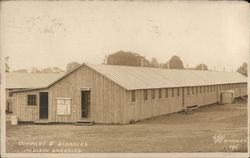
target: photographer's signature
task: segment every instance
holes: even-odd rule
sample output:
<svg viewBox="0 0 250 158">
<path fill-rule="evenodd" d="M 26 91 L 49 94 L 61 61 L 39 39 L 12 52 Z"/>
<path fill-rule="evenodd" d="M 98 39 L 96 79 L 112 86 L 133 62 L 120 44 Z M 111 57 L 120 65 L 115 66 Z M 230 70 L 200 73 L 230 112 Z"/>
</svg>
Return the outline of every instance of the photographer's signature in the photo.
<svg viewBox="0 0 250 158">
<path fill-rule="evenodd" d="M 219 133 L 220 134 L 215 134 L 213 137 L 214 143 L 216 144 L 220 144 L 225 143 L 223 144 L 230 143 L 229 148 L 231 151 L 237 150 L 239 147 L 241 142 L 242 143 L 247 143 L 247 140 L 245 139 L 227 139 L 225 134 Z"/>
</svg>

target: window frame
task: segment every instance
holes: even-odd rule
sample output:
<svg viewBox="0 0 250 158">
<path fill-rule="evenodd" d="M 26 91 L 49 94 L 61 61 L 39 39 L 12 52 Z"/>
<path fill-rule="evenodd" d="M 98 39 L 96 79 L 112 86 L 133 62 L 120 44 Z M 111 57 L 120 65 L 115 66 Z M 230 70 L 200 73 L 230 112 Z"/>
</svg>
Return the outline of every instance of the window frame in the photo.
<svg viewBox="0 0 250 158">
<path fill-rule="evenodd" d="M 9 96 L 8 94 L 9 97 L 13 97 L 13 92 L 9 92 Z"/>
<path fill-rule="evenodd" d="M 136 101 L 136 97 L 135 90 L 132 90 L 131 93 L 131 101 L 134 102 Z"/>
<path fill-rule="evenodd" d="M 144 93 L 143 91 L 144 96 L 144 100 L 148 100 L 148 93 L 147 89 L 144 89 Z"/>
<path fill-rule="evenodd" d="M 37 95 L 35 94 L 27 94 L 27 105 L 30 106 L 36 106 L 37 104 Z M 31 98 L 30 99 L 30 97 L 31 97 Z M 33 97 L 35 98 L 32 98 Z"/>
<path fill-rule="evenodd" d="M 162 97 L 162 89 L 159 89 L 158 92 L 158 98 L 161 99 Z"/>
<path fill-rule="evenodd" d="M 155 89 L 152 89 L 151 92 L 151 99 L 154 100 L 155 100 Z"/>
<path fill-rule="evenodd" d="M 165 97 L 168 98 L 169 96 L 168 90 L 170 89 L 166 88 L 165 91 Z"/>
</svg>

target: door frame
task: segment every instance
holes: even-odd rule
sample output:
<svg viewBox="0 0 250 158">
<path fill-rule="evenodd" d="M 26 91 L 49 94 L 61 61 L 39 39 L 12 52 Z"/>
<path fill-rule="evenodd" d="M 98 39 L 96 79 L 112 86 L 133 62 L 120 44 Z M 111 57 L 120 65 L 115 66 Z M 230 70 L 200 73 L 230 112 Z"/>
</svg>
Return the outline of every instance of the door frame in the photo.
<svg viewBox="0 0 250 158">
<path fill-rule="evenodd" d="M 91 88 L 81 88 L 80 91 L 80 118 L 83 119 L 90 119 L 91 115 L 91 110 L 92 112 L 91 107 Z M 82 106 L 83 102 L 82 93 L 85 92 L 89 92 L 89 104 L 87 106 L 88 111 L 87 116 L 88 117 L 82 117 Z"/>
<path fill-rule="evenodd" d="M 38 108 L 39 112 L 39 119 L 48 119 L 49 117 L 49 92 L 47 91 L 43 91 L 39 92 L 39 110 Z M 47 93 L 47 102 L 48 100 L 47 108 L 48 106 L 47 110 L 48 109 L 47 111 L 48 115 L 47 113 L 47 118 L 41 118 L 40 112 L 41 110 L 41 93 Z"/>
</svg>

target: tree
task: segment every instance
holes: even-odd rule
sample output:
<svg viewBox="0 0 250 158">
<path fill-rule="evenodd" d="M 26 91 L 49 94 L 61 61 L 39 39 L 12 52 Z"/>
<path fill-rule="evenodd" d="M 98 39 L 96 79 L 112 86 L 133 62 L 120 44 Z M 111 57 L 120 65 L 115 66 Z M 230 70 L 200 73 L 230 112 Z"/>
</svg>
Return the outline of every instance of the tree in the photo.
<svg viewBox="0 0 250 158">
<path fill-rule="evenodd" d="M 31 69 L 31 73 L 39 73 L 40 71 L 40 69 L 36 67 L 32 67 Z"/>
<path fill-rule="evenodd" d="M 181 59 L 179 58 L 181 57 L 176 56 L 172 56 L 170 60 L 166 63 L 164 67 L 171 69 L 184 69 L 183 63 Z"/>
<path fill-rule="evenodd" d="M 194 69 L 197 70 L 203 70 L 208 71 L 208 66 L 204 64 L 200 64 Z"/>
<path fill-rule="evenodd" d="M 151 59 L 150 66 L 153 67 L 157 68 L 161 66 L 160 65 L 155 57 Z"/>
<path fill-rule="evenodd" d="M 26 69 L 19 69 L 11 71 L 13 72 L 17 72 L 24 73 L 28 73 L 28 70 Z"/>
<path fill-rule="evenodd" d="M 67 72 L 71 71 L 80 66 L 81 64 L 77 62 L 71 62 L 67 64 L 66 69 Z"/>
<path fill-rule="evenodd" d="M 247 63 L 243 63 L 237 70 L 237 72 L 245 76 L 248 76 L 248 70 L 247 65 L 248 67 Z"/>
<path fill-rule="evenodd" d="M 51 68 L 51 67 L 42 68 L 32 67 L 31 69 L 31 73 L 60 73 L 65 71 L 60 68 L 56 67 Z"/>
<path fill-rule="evenodd" d="M 144 57 L 138 54 L 139 53 L 135 53 L 128 51 L 118 51 L 117 53 L 111 54 L 107 56 L 107 64 L 112 65 L 119 65 L 136 66 L 150 66 L 150 62 Z"/>
<path fill-rule="evenodd" d="M 54 73 L 59 73 L 66 72 L 64 70 L 58 67 L 53 67 L 52 70 Z"/>
<path fill-rule="evenodd" d="M 46 67 L 48 68 L 44 68 L 39 71 L 42 73 L 53 73 L 53 71 L 51 67 Z"/>
</svg>

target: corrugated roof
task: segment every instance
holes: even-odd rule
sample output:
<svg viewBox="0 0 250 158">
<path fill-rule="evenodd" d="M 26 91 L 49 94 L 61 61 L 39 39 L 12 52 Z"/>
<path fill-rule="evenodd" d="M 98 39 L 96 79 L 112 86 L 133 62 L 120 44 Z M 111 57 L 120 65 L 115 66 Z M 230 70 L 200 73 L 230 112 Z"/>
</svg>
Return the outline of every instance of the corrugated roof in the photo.
<svg viewBox="0 0 250 158">
<path fill-rule="evenodd" d="M 107 77 L 128 90 L 139 89 L 167 88 L 168 87 L 181 87 L 194 86 L 211 85 L 231 83 L 240 83 L 247 82 L 247 77 L 244 76 L 236 72 L 218 72 L 210 71 L 188 70 L 180 70 L 172 69 L 154 68 L 138 67 L 126 66 L 102 65 L 85 64 L 89 67 L 93 69 Z"/>
<path fill-rule="evenodd" d="M 32 88 L 47 87 L 48 85 L 64 75 L 64 73 L 25 73 L 13 72 L 9 72 L 11 73 L 6 73 L 6 88 L 8 89 L 27 88 Z"/>
</svg>

